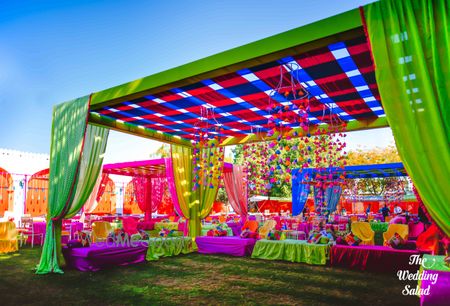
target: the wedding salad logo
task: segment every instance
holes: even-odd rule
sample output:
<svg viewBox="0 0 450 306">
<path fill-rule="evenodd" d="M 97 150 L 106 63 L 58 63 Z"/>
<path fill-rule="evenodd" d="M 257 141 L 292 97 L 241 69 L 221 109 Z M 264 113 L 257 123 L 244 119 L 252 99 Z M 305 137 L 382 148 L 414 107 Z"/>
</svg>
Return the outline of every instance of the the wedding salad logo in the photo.
<svg viewBox="0 0 450 306">
<path fill-rule="evenodd" d="M 427 258 L 423 258 L 419 255 L 411 255 L 409 259 L 409 266 L 419 266 L 423 267 L 422 271 L 421 273 L 419 269 L 415 271 L 405 270 L 400 270 L 396 273 L 400 281 L 419 281 L 426 280 L 432 283 L 425 288 L 419 288 L 419 284 L 414 288 L 409 285 L 405 285 L 404 289 L 402 291 L 402 295 L 429 295 L 431 285 L 437 284 L 438 278 L 438 273 L 432 273 L 426 270 L 432 268 L 436 262 L 434 258 L 427 260 Z"/>
</svg>

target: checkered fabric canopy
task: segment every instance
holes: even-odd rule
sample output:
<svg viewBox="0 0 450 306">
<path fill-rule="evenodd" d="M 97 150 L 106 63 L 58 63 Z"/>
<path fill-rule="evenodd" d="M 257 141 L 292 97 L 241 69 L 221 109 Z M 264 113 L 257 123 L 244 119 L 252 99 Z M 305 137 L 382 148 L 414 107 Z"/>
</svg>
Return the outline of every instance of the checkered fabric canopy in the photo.
<svg viewBox="0 0 450 306">
<path fill-rule="evenodd" d="M 337 120 L 347 121 L 373 119 L 385 116 L 381 103 L 375 78 L 374 67 L 366 37 L 362 36 L 333 44 L 304 53 L 284 57 L 279 60 L 237 71 L 182 87 L 176 88 L 97 109 L 93 112 L 120 122 L 125 122 L 163 132 L 186 139 L 193 139 L 197 131 L 199 121 L 202 116 L 202 110 L 205 106 L 213 113 L 213 117 L 207 117 L 203 120 L 212 126 L 221 126 L 220 137 L 241 136 L 268 131 L 269 105 L 270 96 L 274 102 L 284 106 L 294 104 L 298 106 L 301 101 L 294 98 L 291 94 L 287 96 L 274 90 L 282 77 L 286 84 L 293 76 L 310 93 L 310 103 L 309 122 L 314 125 Z M 288 127 L 297 128 L 300 123 L 287 123 Z M 295 63 L 300 68 L 293 71 L 289 63 Z"/>
</svg>

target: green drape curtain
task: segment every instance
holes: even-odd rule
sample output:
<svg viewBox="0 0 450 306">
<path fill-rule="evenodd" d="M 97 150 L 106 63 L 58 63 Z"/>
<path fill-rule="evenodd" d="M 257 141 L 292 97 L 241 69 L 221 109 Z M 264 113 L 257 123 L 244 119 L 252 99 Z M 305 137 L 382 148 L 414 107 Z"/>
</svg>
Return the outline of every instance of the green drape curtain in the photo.
<svg viewBox="0 0 450 306">
<path fill-rule="evenodd" d="M 49 194 L 46 236 L 40 261 L 36 273 L 41 274 L 53 272 L 63 273 L 59 266 L 61 259 L 61 235 L 62 219 L 72 217 L 80 210 L 92 191 L 100 171 L 108 135 L 108 130 L 98 127 L 87 125 L 87 119 L 89 107 L 89 96 L 54 106 L 51 141 L 49 188 Z"/>
<path fill-rule="evenodd" d="M 364 14 L 376 69 L 376 78 L 385 112 L 394 136 L 399 153 L 404 164 L 432 218 L 445 234 L 450 235 L 450 190 L 448 183 L 450 176 L 450 54 L 450 39 L 449 24 L 450 6 L 448 0 L 383 0 L 364 6 Z"/>
<path fill-rule="evenodd" d="M 202 185 L 193 192 L 193 163 L 192 165 L 193 152 L 192 148 L 176 145 L 171 145 L 171 154 L 174 176 L 174 181 L 178 198 L 179 209 L 188 220 L 189 235 L 192 237 L 200 236 L 201 232 L 201 219 L 205 218 L 210 212 L 217 194 L 218 188 L 218 183 L 217 176 L 207 177 L 205 181 L 206 184 Z M 217 153 L 218 148 L 211 148 L 207 149 L 202 149 L 202 156 L 206 156 L 207 165 L 211 164 L 215 167 L 223 170 L 223 151 L 221 155 Z M 208 187 L 211 183 L 213 188 Z"/>
</svg>

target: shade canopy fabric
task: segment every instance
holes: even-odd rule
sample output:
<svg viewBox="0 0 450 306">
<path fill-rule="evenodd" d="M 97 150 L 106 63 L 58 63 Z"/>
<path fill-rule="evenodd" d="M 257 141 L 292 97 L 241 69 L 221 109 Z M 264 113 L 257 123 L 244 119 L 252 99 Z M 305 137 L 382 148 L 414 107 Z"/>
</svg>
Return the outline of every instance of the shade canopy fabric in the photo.
<svg viewBox="0 0 450 306">
<path fill-rule="evenodd" d="M 358 165 L 354 166 L 347 166 L 343 168 L 334 168 L 326 170 L 322 170 L 311 168 L 303 169 L 302 172 L 308 172 L 312 177 L 316 174 L 322 174 L 332 172 L 334 180 L 343 174 L 345 174 L 345 178 L 352 179 L 371 178 L 390 177 L 408 176 L 408 175 L 402 163 L 388 163 L 386 164 Z M 293 172 L 298 173 L 301 169 L 294 169 Z M 297 174 L 293 174 L 294 177 Z"/>
<path fill-rule="evenodd" d="M 90 121 L 114 129 L 166 142 L 190 146 L 195 134 L 195 127 L 201 116 L 202 106 L 212 110 L 214 116 L 202 121 L 214 125 L 221 125 L 221 145 L 260 140 L 268 130 L 269 100 L 279 106 L 299 105 L 300 99 L 284 92 L 274 91 L 282 79 L 285 86 L 291 77 L 299 84 L 309 93 L 311 107 L 309 117 L 313 129 L 318 129 L 318 124 L 340 119 L 349 123 L 346 129 L 354 130 L 387 126 L 375 79 L 374 65 L 370 55 L 370 47 L 366 38 L 359 11 L 356 9 L 252 43 L 175 68 L 95 93 L 92 97 Z M 298 122 L 286 124 L 301 133 Z M 245 138 L 251 134 L 255 137 Z"/>
<path fill-rule="evenodd" d="M 291 94 L 287 96 L 275 91 L 280 79 L 289 80 L 292 74 L 311 95 L 309 118 L 311 124 L 328 123 L 337 117 L 345 121 L 377 118 L 385 115 L 381 105 L 374 73 L 374 68 L 366 38 L 362 35 L 353 39 L 345 40 L 330 44 L 305 53 L 292 54 L 261 65 L 245 68 L 210 79 L 205 79 L 186 86 L 176 87 L 150 95 L 146 95 L 95 110 L 99 115 L 156 130 L 188 139 L 193 139 L 196 133 L 196 125 L 201 116 L 202 106 L 212 107 L 214 111 L 214 118 L 208 118 L 211 125 L 221 124 L 223 131 L 219 136 L 245 136 L 253 133 L 257 128 L 261 132 L 267 132 L 269 97 L 281 106 L 294 104 L 298 106 L 300 101 Z M 288 125 L 294 128 L 299 126 L 299 122 Z M 298 65 L 298 70 L 293 69 L 289 64 Z"/>
</svg>

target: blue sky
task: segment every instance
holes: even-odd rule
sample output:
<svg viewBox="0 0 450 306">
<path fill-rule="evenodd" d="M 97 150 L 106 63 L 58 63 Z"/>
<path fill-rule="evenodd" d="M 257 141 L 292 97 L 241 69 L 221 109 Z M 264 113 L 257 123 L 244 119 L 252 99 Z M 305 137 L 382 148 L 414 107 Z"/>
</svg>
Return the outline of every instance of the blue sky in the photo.
<svg viewBox="0 0 450 306">
<path fill-rule="evenodd" d="M 262 0 L 182 1 L 169 0 L 159 1 L 85 1 L 18 1 L 0 0 L 0 147 L 43 153 L 49 153 L 52 106 L 59 103 L 170 68 L 259 39 L 346 11 L 372 1 L 355 0 L 349 1 L 327 1 L 323 0 L 307 1 L 266 1 Z M 108 151 L 115 152 L 132 147 L 134 154 L 151 151 L 156 145 L 152 142 L 113 133 L 110 139 Z M 353 133 L 349 140 L 351 146 L 383 146 L 393 141 L 389 128 L 361 133 Z"/>
</svg>

